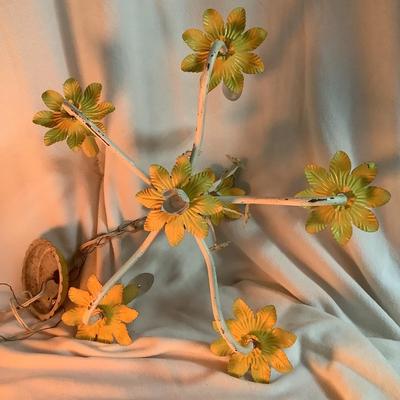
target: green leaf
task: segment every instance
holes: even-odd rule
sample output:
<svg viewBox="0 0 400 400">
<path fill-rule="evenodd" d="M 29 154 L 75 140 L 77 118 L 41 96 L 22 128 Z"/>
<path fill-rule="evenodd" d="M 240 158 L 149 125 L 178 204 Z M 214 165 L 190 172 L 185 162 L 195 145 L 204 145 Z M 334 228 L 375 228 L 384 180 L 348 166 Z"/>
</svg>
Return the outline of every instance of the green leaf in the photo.
<svg viewBox="0 0 400 400">
<path fill-rule="evenodd" d="M 67 133 L 59 130 L 57 127 L 46 132 L 45 136 L 44 137 L 44 144 L 47 146 L 51 145 L 57 142 L 65 140 L 66 136 L 67 138 Z"/>
<path fill-rule="evenodd" d="M 137 276 L 133 279 L 130 282 L 123 290 L 123 304 L 129 304 L 131 301 L 147 292 L 152 286 L 154 281 L 154 275 L 149 273 L 142 273 Z"/>
</svg>

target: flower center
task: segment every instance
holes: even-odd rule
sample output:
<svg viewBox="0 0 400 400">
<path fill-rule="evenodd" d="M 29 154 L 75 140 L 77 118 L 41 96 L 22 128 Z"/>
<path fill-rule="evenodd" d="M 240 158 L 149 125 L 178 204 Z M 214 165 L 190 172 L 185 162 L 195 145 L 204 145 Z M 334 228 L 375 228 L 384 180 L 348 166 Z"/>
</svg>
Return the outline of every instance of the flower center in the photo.
<svg viewBox="0 0 400 400">
<path fill-rule="evenodd" d="M 249 344 L 250 342 L 253 343 L 254 350 L 255 349 L 260 349 L 261 351 L 261 344 L 259 340 L 256 335 L 250 334 L 248 334 L 242 337 L 242 344 L 245 346 Z"/>
<path fill-rule="evenodd" d="M 96 308 L 90 317 L 89 322 L 88 320 L 88 325 L 90 325 L 94 324 L 98 321 L 103 319 L 104 317 L 104 316 L 102 312 L 99 308 Z"/>
<path fill-rule="evenodd" d="M 189 208 L 190 200 L 186 193 L 182 189 L 178 189 L 170 189 L 163 193 L 164 201 L 162 206 L 162 210 L 172 215 L 180 215 Z"/>
<path fill-rule="evenodd" d="M 276 336 L 270 331 L 266 331 L 254 331 L 250 332 L 242 337 L 241 343 L 245 346 L 251 342 L 253 344 L 254 350 L 252 351 L 260 352 L 268 354 L 273 354 L 279 347 L 279 342 Z"/>
<path fill-rule="evenodd" d="M 348 186 L 346 186 L 341 189 L 342 190 L 337 190 L 335 193 L 335 195 L 342 194 L 346 196 L 347 197 L 347 201 L 345 204 L 337 206 L 335 207 L 343 207 L 346 209 L 350 208 L 354 203 L 356 200 L 356 196 L 352 190 L 353 189 Z"/>
</svg>

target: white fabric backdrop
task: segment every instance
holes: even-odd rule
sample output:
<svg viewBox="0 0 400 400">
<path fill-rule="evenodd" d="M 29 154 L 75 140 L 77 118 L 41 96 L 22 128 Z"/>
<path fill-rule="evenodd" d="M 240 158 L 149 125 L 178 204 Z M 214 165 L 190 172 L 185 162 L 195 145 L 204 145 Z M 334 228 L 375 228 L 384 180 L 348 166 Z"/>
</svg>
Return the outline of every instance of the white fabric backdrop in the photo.
<svg viewBox="0 0 400 400">
<path fill-rule="evenodd" d="M 212 6 L 226 15 L 235 6 L 246 7 L 248 25 L 267 28 L 269 35 L 258 51 L 267 67 L 263 76 L 246 76 L 243 97 L 235 103 L 227 102 L 218 88 L 209 97 L 205 145 L 199 167 L 228 165 L 225 153 L 246 159 L 246 168 L 240 177 L 253 195 L 286 196 L 306 187 L 302 167 L 310 161 L 326 166 L 332 153 L 340 149 L 347 151 L 354 163 L 376 161 L 380 170 L 375 184 L 391 190 L 392 202 L 376 211 L 382 227 L 375 235 L 356 231 L 349 245 L 340 248 L 326 232 L 314 237 L 303 231 L 307 213 L 304 209 L 252 207 L 253 218 L 245 227 L 241 221 L 227 224 L 217 231 L 221 240 L 233 240 L 231 245 L 216 255 L 225 315 L 230 316 L 232 300 L 241 295 L 253 308 L 275 303 L 278 313 L 278 326 L 295 331 L 299 340 L 287 352 L 295 371 L 283 376 L 274 375 L 270 386 L 234 379 L 225 373 L 226 360 L 211 355 L 207 344 L 216 338 L 212 330 L 206 273 L 201 256 L 189 236 L 178 249 L 169 248 L 163 235 L 125 280 L 143 271 L 154 272 L 156 279 L 153 289 L 134 305 L 142 315 L 133 326 L 135 342 L 127 348 L 73 340 L 62 327 L 55 332 L 65 337 L 37 336 L 27 341 L 0 345 L 0 397 L 4 399 L 129 399 L 180 398 L 207 399 L 400 399 L 399 256 L 400 240 L 398 203 L 400 194 L 399 121 L 400 2 L 393 0 L 312 0 L 218 1 L 172 0 L 156 1 L 0 0 L 0 103 L 2 112 L 1 151 L 1 279 L 19 288 L 22 259 L 30 241 L 41 236 L 53 241 L 69 258 L 80 243 L 123 222 L 145 214 L 133 197 L 142 185 L 113 154 L 102 152 L 95 161 L 69 151 L 64 143 L 46 148 L 41 142 L 46 129 L 32 124 L 33 113 L 43 108 L 40 93 L 50 88 L 60 91 L 64 80 L 73 75 L 84 85 L 96 81 L 104 83 L 103 99 L 114 102 L 117 110 L 105 120 L 109 135 L 146 169 L 153 162 L 171 167 L 176 156 L 190 147 L 195 124 L 198 75 L 180 72 L 180 61 L 190 51 L 180 37 L 185 28 L 201 26 L 202 10 Z M 104 282 L 136 248 L 143 236 L 137 234 L 103 248 L 89 259 L 82 274 L 82 283 L 94 271 Z M 0 326 L 0 334 L 15 331 L 16 323 Z M 0 290 L 1 308 L 6 307 L 8 292 Z"/>
</svg>

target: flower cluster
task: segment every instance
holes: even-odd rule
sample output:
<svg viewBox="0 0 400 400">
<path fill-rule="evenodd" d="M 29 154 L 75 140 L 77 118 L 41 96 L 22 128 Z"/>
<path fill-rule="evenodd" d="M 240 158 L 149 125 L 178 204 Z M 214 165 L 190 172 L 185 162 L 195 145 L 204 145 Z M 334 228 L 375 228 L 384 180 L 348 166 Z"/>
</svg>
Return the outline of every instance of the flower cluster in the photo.
<svg viewBox="0 0 400 400">
<path fill-rule="evenodd" d="M 341 244 L 346 244 L 352 235 L 352 224 L 365 232 L 373 232 L 378 230 L 379 224 L 374 214 L 369 208 L 382 206 L 390 200 L 390 193 L 385 189 L 375 186 L 369 186 L 377 174 L 377 165 L 372 162 L 363 163 L 351 171 L 351 162 L 347 154 L 339 150 L 331 159 L 328 171 L 321 167 L 311 163 L 305 167 L 305 176 L 311 187 L 298 193 L 296 197 L 330 196 L 342 193 L 346 195 L 348 202 L 344 205 L 330 205 L 313 207 L 306 223 L 306 232 L 315 233 L 320 231 L 330 225 L 333 237 Z"/>
<path fill-rule="evenodd" d="M 263 28 L 255 27 L 245 31 L 246 15 L 244 8 L 239 7 L 232 10 L 227 18 L 227 22 L 225 24 L 219 12 L 213 9 L 206 9 L 203 15 L 203 22 L 204 32 L 197 29 L 188 29 L 182 34 L 183 39 L 187 44 L 195 53 L 190 54 L 184 58 L 181 64 L 181 69 L 186 72 L 200 72 L 204 70 L 212 45 L 215 41 L 220 40 L 224 42 L 226 48 L 226 52 L 220 52 L 216 60 L 209 84 L 208 89 L 210 91 L 216 87 L 222 80 L 226 87 L 236 95 L 240 95 L 243 89 L 244 80 L 243 73 L 250 74 L 257 74 L 264 71 L 264 66 L 263 62 L 259 56 L 252 52 L 265 40 L 267 33 Z"/>
<path fill-rule="evenodd" d="M 124 287 L 120 284 L 115 285 L 106 295 L 96 309 L 92 316 L 95 320 L 86 325 L 82 322 L 85 314 L 103 287 L 99 282 L 95 275 L 91 275 L 87 282 L 87 287 L 88 291 L 72 287 L 69 290 L 68 295 L 70 299 L 77 306 L 62 315 L 62 320 L 66 325 L 73 326 L 77 326 L 76 338 L 80 339 L 91 340 L 107 343 L 111 343 L 115 340 L 121 345 L 128 345 L 132 343 L 125 324 L 129 323 L 136 319 L 138 315 L 137 311 L 123 304 L 123 293 Z"/>
<path fill-rule="evenodd" d="M 64 96 L 53 90 L 48 90 L 42 94 L 42 99 L 45 104 L 50 110 L 38 111 L 33 118 L 33 123 L 51 128 L 44 136 L 44 142 L 47 146 L 66 139 L 67 145 L 73 150 L 82 149 L 87 156 L 92 157 L 96 155 L 99 150 L 93 134 L 75 118 L 69 115 L 62 107 L 64 98 L 80 110 L 98 126 L 104 132 L 105 128 L 101 121 L 104 117 L 115 109 L 112 103 L 108 102 L 99 102 L 102 86 L 100 83 L 92 83 L 83 91 L 75 78 L 69 78 L 63 83 Z"/>
<path fill-rule="evenodd" d="M 245 346 L 251 342 L 253 345 L 253 350 L 247 355 L 236 353 L 231 349 L 223 338 L 218 339 L 211 344 L 210 348 L 213 353 L 219 356 L 229 356 L 229 360 L 227 366 L 228 373 L 237 377 L 241 377 L 250 370 L 254 382 L 269 383 L 270 377 L 271 367 L 281 373 L 285 373 L 292 370 L 292 366 L 286 355 L 282 349 L 292 346 L 296 340 L 296 335 L 280 328 L 274 327 L 277 318 L 275 308 L 273 305 L 266 306 L 254 313 L 242 299 L 238 298 L 233 305 L 233 312 L 236 319 L 227 320 L 226 323 L 231 333 L 239 343 Z M 212 325 L 218 333 L 215 323 Z"/>
<path fill-rule="evenodd" d="M 215 181 L 215 174 L 209 169 L 192 175 L 191 163 L 186 155 L 181 155 L 176 161 L 171 174 L 163 167 L 159 165 L 150 165 L 149 172 L 151 186 L 137 193 L 136 197 L 143 206 L 152 209 L 146 219 L 144 227 L 146 231 L 157 231 L 165 227 L 165 232 L 170 246 L 176 246 L 182 241 L 186 230 L 198 238 L 205 238 L 208 234 L 208 225 L 207 218 L 224 210 L 222 204 L 215 196 L 209 195 L 208 191 Z"/>
</svg>

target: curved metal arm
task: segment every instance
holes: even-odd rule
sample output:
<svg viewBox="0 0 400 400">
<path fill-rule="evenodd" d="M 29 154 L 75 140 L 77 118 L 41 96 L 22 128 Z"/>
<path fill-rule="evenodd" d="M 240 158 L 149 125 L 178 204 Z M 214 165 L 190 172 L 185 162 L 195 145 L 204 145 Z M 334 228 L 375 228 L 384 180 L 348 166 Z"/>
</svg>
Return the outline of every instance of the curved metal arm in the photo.
<svg viewBox="0 0 400 400">
<path fill-rule="evenodd" d="M 222 313 L 218 289 L 218 285 L 214 261 L 210 251 L 204 240 L 195 237 L 195 239 L 203 256 L 207 269 L 209 283 L 211 304 L 214 318 L 220 334 L 225 340 L 230 348 L 235 352 L 239 352 L 245 355 L 250 353 L 253 349 L 253 344 L 250 342 L 247 346 L 243 346 L 236 341 L 226 324 Z"/>
<path fill-rule="evenodd" d="M 220 51 L 227 51 L 226 47 L 224 42 L 220 40 L 216 40 L 212 46 L 208 57 L 206 66 L 200 77 L 200 83 L 198 99 L 197 119 L 197 123 L 192 151 L 191 155 L 190 160 L 193 166 L 197 156 L 199 155 L 203 139 L 204 133 L 204 126 L 206 106 L 206 102 L 208 90 L 208 87 L 211 76 L 215 62 Z"/>
<path fill-rule="evenodd" d="M 343 194 L 339 194 L 335 196 L 325 197 L 299 198 L 289 198 L 291 197 L 283 198 L 258 198 L 246 196 L 218 196 L 218 199 L 224 202 L 235 204 L 248 204 L 271 205 L 297 206 L 300 207 L 308 207 L 332 205 L 345 205 L 347 201 L 347 196 Z"/>
<path fill-rule="evenodd" d="M 146 238 L 140 246 L 136 251 L 122 266 L 106 283 L 89 309 L 85 314 L 83 318 L 83 323 L 88 324 L 90 318 L 93 312 L 106 294 L 116 283 L 140 258 L 148 249 L 157 236 L 160 231 L 152 231 Z"/>
<path fill-rule="evenodd" d="M 71 103 L 64 99 L 62 107 L 67 113 L 75 118 L 79 123 L 83 125 L 88 129 L 108 147 L 112 150 L 127 163 L 134 173 L 147 184 L 150 185 L 150 181 L 144 172 L 137 167 L 134 161 L 115 144 L 111 140 L 104 132 L 95 125 L 95 123 L 88 118 L 76 107 Z"/>
</svg>

